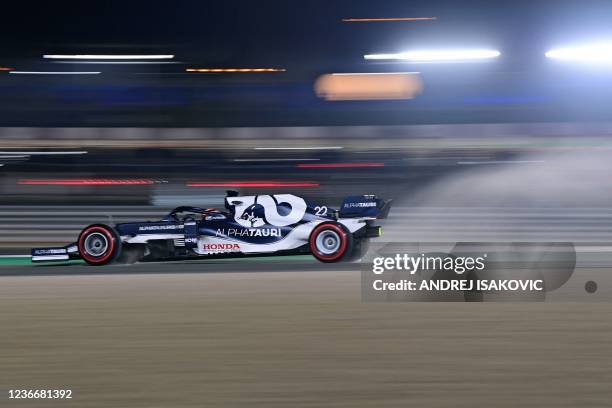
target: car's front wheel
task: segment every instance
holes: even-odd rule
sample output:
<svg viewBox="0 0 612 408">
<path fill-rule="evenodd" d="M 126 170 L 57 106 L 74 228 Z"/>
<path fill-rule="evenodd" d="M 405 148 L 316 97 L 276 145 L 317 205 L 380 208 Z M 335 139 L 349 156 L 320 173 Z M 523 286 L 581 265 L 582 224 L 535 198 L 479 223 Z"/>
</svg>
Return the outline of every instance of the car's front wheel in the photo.
<svg viewBox="0 0 612 408">
<path fill-rule="evenodd" d="M 112 262 L 118 257 L 121 251 L 121 240 L 118 234 L 113 228 L 103 224 L 96 224 L 86 227 L 80 234 L 77 243 L 78 249 L 81 256 L 89 265 L 104 265 Z"/>
</svg>

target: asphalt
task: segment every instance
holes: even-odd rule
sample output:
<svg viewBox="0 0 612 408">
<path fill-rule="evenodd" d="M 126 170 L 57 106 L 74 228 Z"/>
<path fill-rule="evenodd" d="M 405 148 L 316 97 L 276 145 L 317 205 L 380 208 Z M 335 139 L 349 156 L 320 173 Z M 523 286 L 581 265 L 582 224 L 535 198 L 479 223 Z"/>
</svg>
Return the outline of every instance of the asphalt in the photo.
<svg viewBox="0 0 612 408">
<path fill-rule="evenodd" d="M 0 263 L 0 276 L 34 276 L 57 275 L 81 275 L 160 274 L 193 273 L 238 273 L 261 272 L 317 272 L 346 270 L 359 271 L 359 264 L 343 263 L 328 264 L 319 262 L 309 255 L 296 255 L 298 256 L 256 257 L 229 259 L 177 261 L 161 262 L 147 262 L 131 264 L 114 264 L 103 266 L 90 266 L 80 261 L 72 261 L 68 263 L 53 263 L 31 264 L 28 258 L 4 258 L 5 264 Z"/>
<path fill-rule="evenodd" d="M 492 303 L 361 303 L 359 274 L 335 265 L 277 263 L 265 262 L 254 271 L 249 264 L 164 264 L 165 273 L 154 273 L 161 265 L 130 265 L 130 273 L 120 273 L 127 267 L 110 267 L 91 272 L 50 276 L 0 276 L 0 346 L 2 406 L 147 407 L 406 407 L 541 406 L 562 408 L 610 406 L 612 374 L 610 302 Z M 72 401 L 7 400 L 7 389 L 73 389 Z M 59 270 L 83 270 L 77 265 Z M 206 269 L 213 273 L 189 273 Z"/>
</svg>

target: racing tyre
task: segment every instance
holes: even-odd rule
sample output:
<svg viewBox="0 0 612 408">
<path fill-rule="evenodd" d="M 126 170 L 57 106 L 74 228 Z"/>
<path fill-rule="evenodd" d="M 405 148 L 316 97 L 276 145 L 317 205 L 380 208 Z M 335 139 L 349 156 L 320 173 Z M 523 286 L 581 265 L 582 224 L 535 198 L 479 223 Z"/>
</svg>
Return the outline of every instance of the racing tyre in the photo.
<svg viewBox="0 0 612 408">
<path fill-rule="evenodd" d="M 121 240 L 118 234 L 113 228 L 103 224 L 95 224 L 87 227 L 80 233 L 77 243 L 78 249 L 81 256 L 89 265 L 104 265 L 113 262 L 121 254 Z"/>
<path fill-rule="evenodd" d="M 309 241 L 310 250 L 315 258 L 322 262 L 336 262 L 340 261 L 348 255 L 352 253 L 354 241 L 352 234 L 341 225 L 336 223 L 326 222 L 315 227 L 310 236 Z"/>
</svg>

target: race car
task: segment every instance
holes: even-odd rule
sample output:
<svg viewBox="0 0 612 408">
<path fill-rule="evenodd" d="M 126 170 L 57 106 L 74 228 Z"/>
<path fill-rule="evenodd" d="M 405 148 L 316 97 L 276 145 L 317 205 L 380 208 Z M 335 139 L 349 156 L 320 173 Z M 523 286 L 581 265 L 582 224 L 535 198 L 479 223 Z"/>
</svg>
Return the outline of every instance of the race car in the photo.
<svg viewBox="0 0 612 408">
<path fill-rule="evenodd" d="M 381 236 L 381 227 L 374 225 L 375 220 L 387 217 L 392 200 L 382 200 L 373 195 L 351 196 L 344 199 L 339 209 L 307 202 L 304 198 L 289 194 L 240 196 L 234 191 L 228 191 L 225 200 L 225 210 L 184 206 L 177 207 L 159 221 L 120 223 L 113 226 L 102 224 L 91 224 L 81 231 L 76 242 L 63 247 L 49 248 L 34 248 L 31 253 L 33 262 L 62 261 L 80 258 L 91 265 L 105 265 L 113 262 L 128 263 L 140 261 L 156 261 L 228 256 L 310 254 L 323 263 L 358 259 L 365 253 L 369 239 Z"/>
</svg>

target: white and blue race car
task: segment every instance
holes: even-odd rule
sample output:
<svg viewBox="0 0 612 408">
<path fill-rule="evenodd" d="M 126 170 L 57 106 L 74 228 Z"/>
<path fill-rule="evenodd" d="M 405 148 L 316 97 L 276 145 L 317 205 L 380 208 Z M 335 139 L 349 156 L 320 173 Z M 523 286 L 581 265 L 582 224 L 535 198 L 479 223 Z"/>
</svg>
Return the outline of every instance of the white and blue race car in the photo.
<svg viewBox="0 0 612 408">
<path fill-rule="evenodd" d="M 161 220 L 118 224 L 114 226 L 94 224 L 83 229 L 75 243 L 59 248 L 32 248 L 32 262 L 62 261 L 73 259 L 82 259 L 91 265 L 102 265 L 114 262 L 158 261 L 210 257 L 257 255 L 276 255 L 310 253 L 321 262 L 335 262 L 360 258 L 366 250 L 369 239 L 381 236 L 381 228 L 374 225 L 375 220 L 387 217 L 391 203 L 371 195 L 345 197 L 339 210 L 326 206 L 306 202 L 303 198 L 289 194 L 239 196 L 236 192 L 228 191 L 225 201 L 226 211 L 183 206 L 176 208 Z"/>
</svg>

